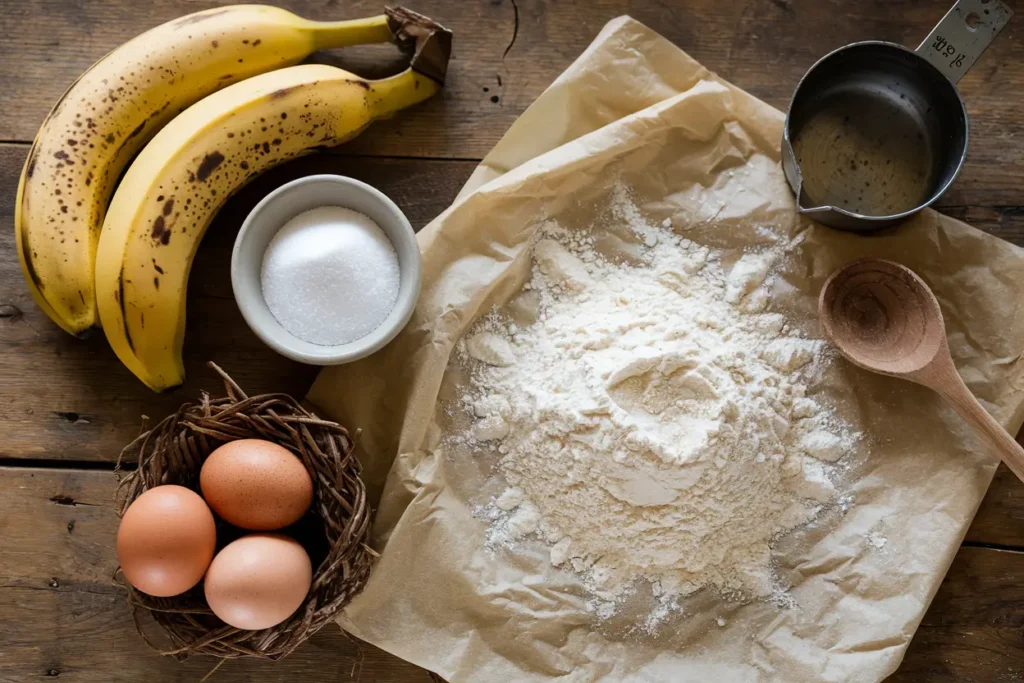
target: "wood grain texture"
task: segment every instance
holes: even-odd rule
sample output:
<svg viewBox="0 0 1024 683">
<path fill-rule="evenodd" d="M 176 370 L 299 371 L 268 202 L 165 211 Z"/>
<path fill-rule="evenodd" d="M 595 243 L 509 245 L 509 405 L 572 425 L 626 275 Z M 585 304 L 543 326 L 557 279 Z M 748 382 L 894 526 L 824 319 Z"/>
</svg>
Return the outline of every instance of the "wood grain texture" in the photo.
<svg viewBox="0 0 1024 683">
<path fill-rule="evenodd" d="M 145 389 L 117 362 L 101 335 L 82 343 L 63 334 L 36 309 L 23 285 L 9 229 L 0 232 L 0 458 L 9 464 L 25 459 L 112 462 L 121 446 L 137 432 L 141 413 L 159 418 L 202 389 L 220 390 L 202 363 L 216 359 L 250 391 L 282 390 L 302 395 L 316 372 L 268 351 L 245 326 L 232 299 L 227 268 L 233 236 L 247 210 L 268 190 L 289 179 L 312 172 L 338 172 L 366 180 L 395 198 L 418 228 L 446 208 L 471 171 L 515 119 L 589 43 L 608 19 L 627 13 L 661 32 L 711 69 L 778 108 L 785 108 L 798 77 L 821 55 L 850 41 L 873 38 L 916 45 L 948 8 L 949 0 L 749 0 L 744 2 L 640 0 L 506 0 L 409 0 L 409 5 L 449 25 L 457 34 L 449 81 L 442 96 L 378 125 L 337 153 L 295 162 L 257 180 L 226 207 L 200 250 L 191 281 L 186 359 L 190 382 L 172 394 L 158 396 Z M 121 592 L 110 583 L 116 522 L 111 503 L 115 481 L 110 472 L 0 467 L 0 682 L 58 678 L 81 682 L 198 681 L 213 665 L 208 660 L 179 664 L 152 654 L 133 632 Z M 1024 554 L 977 546 L 1024 547 L 1024 486 L 1002 466 L 985 500 L 894 681 L 898 683 L 1006 682 L 1024 680 Z M 5 102 L 0 141 L 27 143 L 54 101 L 81 72 L 110 49 L 155 24 L 220 3 L 198 0 L 141 4 L 126 0 L 28 0 L 4 3 L 0 23 L 5 48 L 0 73 Z M 971 116 L 971 149 L 963 174 L 942 202 L 944 212 L 1024 246 L 1024 184 L 1021 97 L 1024 87 L 1024 41 L 1012 23 L 959 86 Z M 327 628 L 289 658 L 276 664 L 229 662 L 216 673 L 212 681 L 430 681 L 426 672 Z M 279 4 L 314 19 L 342 19 L 380 13 L 384 0 L 288 0 Z M 400 68 L 398 58 L 385 48 L 359 48 L 320 58 L 375 78 Z M 0 143 L 0 225 L 12 225 L 14 189 L 28 146 Z M 511 45 L 517 9 L 520 31 Z"/>
<path fill-rule="evenodd" d="M 77 683 L 114 683 L 144 680 L 197 681 L 213 664 L 204 658 L 182 664 L 155 655 L 138 637 L 131 624 L 122 591 L 109 580 L 117 565 L 114 549 L 117 521 L 112 502 L 116 480 L 111 472 L 22 468 L 0 468 L 0 538 L 6 539 L 0 570 L 0 681 L 25 681 L 50 676 Z M 901 671 L 891 681 L 914 683 L 1018 681 L 1024 672 L 1024 618 L 1019 605 L 1024 604 L 1024 553 L 967 547 L 960 552 L 913 641 Z M 369 645 L 346 638 L 329 626 L 289 657 L 277 663 L 235 661 L 226 663 L 213 678 L 224 683 L 296 680 L 311 683 L 345 681 L 398 681 L 410 683 L 431 681 L 427 673 Z"/>
<path fill-rule="evenodd" d="M 481 159 L 522 111 L 581 53 L 608 20 L 627 13 L 662 33 L 713 71 L 778 108 L 787 107 L 793 88 L 806 69 L 827 52 L 855 40 L 880 39 L 916 46 L 949 8 L 948 0 L 893 1 L 889 0 L 753 0 L 748 2 L 636 0 L 518 0 L 519 30 L 513 45 L 515 7 L 510 0 L 459 2 L 451 0 L 410 0 L 409 5 L 448 25 L 455 32 L 454 57 L 443 96 L 380 125 L 352 145 L 352 151 L 366 154 Z M 220 4 L 203 0 L 140 4 L 127 0 L 30 0 L 8 4 L 0 15 L 0 35 L 5 35 L 5 54 L 18 56 L 0 61 L 0 85 L 5 95 L 5 115 L 0 121 L 0 140 L 30 141 L 48 109 L 80 73 L 109 50 L 150 27 L 189 12 Z M 960 205 L 1018 205 L 1024 172 L 1016 162 L 1024 153 L 1024 135 L 1019 134 L 1020 93 L 1024 91 L 1024 41 L 1012 23 L 959 84 L 971 117 L 971 148 L 968 164 L 947 200 Z M 350 18 L 380 13 L 383 0 L 289 0 L 279 4 L 312 19 Z M 379 75 L 373 64 L 384 52 L 378 48 L 357 48 L 343 57 L 342 63 L 370 76 Z"/>
<path fill-rule="evenodd" d="M 118 564 L 114 550 L 117 522 L 112 502 L 116 481 L 112 473 L 75 470 L 0 469 L 0 538 L 4 538 L 0 575 L 0 681 L 18 682 L 51 678 L 79 683 L 135 683 L 142 680 L 196 682 L 217 663 L 204 656 L 181 664 L 152 652 L 134 631 L 123 591 L 110 580 Z M 369 645 L 348 637 L 333 625 L 323 629 L 288 658 L 274 663 L 244 660 L 227 661 L 212 679 L 224 683 L 294 680 L 312 683 L 346 681 L 394 681 L 430 683 L 427 672 Z"/>
<path fill-rule="evenodd" d="M 187 400 L 196 400 L 201 390 L 222 391 L 213 374 L 204 365 L 214 359 L 250 393 L 281 391 L 304 396 L 318 369 L 283 359 L 264 345 L 247 327 L 234 301 L 228 272 L 234 237 L 246 213 L 271 189 L 303 174 L 327 172 L 344 174 L 369 182 L 389 195 L 402 207 L 417 230 L 449 205 L 475 165 L 465 162 L 381 159 L 324 154 L 296 161 L 263 175 L 231 200 L 216 219 L 198 253 L 190 280 L 187 329 L 184 354 L 188 380 L 182 388 L 159 396 L 148 390 L 117 360 L 100 331 L 86 341 L 74 339 L 55 326 L 35 305 L 23 282 L 11 229 L 0 230 L 0 390 L 0 457 L 114 462 L 121 448 L 139 432 L 142 414 L 159 420 Z M 12 226 L 15 191 L 27 145 L 0 145 L 0 225 Z"/>
</svg>

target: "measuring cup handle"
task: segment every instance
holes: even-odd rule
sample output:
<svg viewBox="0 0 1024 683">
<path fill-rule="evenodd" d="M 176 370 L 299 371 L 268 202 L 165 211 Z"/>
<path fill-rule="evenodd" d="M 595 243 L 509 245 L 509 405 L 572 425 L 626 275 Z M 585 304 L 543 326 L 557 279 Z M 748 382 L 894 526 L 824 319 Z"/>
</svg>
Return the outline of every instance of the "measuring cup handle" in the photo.
<svg viewBox="0 0 1024 683">
<path fill-rule="evenodd" d="M 922 56 L 951 80 L 955 84 L 962 78 L 1009 21 L 1013 13 L 1002 0 L 958 0 L 917 49 L 916 53 Z"/>
</svg>

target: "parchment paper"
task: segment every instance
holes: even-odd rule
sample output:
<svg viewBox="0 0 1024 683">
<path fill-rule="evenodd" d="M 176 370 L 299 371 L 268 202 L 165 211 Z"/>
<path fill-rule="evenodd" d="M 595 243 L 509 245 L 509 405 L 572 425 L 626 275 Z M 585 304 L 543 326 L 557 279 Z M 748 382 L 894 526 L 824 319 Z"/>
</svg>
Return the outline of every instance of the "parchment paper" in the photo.
<svg viewBox="0 0 1024 683">
<path fill-rule="evenodd" d="M 1020 355 L 1024 345 L 1024 316 L 1016 315 L 1024 294 L 1024 254 L 1014 246 L 929 210 L 897 229 L 869 237 L 838 233 L 798 217 L 778 161 L 783 114 L 716 77 L 662 37 L 626 16 L 610 22 L 583 55 L 526 111 L 482 164 L 454 204 L 419 234 L 424 260 L 424 290 L 411 324 L 388 348 L 363 362 L 324 370 L 308 396 L 326 414 L 362 431 L 360 445 L 372 496 L 380 495 L 373 542 L 382 555 L 366 588 L 340 617 L 341 626 L 361 638 L 454 681 L 877 681 L 895 670 L 991 480 L 997 462 L 934 394 L 908 383 L 869 375 L 838 359 L 814 390 L 870 435 L 851 464 L 842 489 L 851 503 L 779 543 L 774 557 L 781 580 L 790 584 L 791 605 L 729 603 L 705 591 L 652 635 L 630 632 L 643 605 L 602 623 L 586 610 L 587 595 L 574 575 L 551 567 L 545 547 L 532 540 L 495 553 L 484 548 L 485 525 L 470 510 L 504 488 L 489 459 L 443 449 L 440 428 L 458 376 L 445 371 L 453 345 L 478 316 L 514 295 L 528 271 L 528 240 L 543 216 L 580 228 L 617 181 L 633 187 L 644 214 L 657 221 L 670 216 L 694 241 L 722 249 L 727 262 L 752 245 L 788 244 L 790 252 L 773 287 L 771 305 L 807 334 L 820 337 L 815 316 L 816 297 L 827 274 L 852 258 L 870 255 L 891 258 L 914 268 L 935 290 L 943 307 L 952 353 L 967 384 L 1005 426 L 1015 433 L 1024 418 Z"/>
</svg>

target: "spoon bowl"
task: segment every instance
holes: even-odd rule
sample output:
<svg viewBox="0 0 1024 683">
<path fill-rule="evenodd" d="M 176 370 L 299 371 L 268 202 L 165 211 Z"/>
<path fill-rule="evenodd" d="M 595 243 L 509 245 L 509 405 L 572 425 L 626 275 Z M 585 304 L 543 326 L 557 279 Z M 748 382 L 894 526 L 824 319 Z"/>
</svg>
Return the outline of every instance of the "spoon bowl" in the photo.
<svg viewBox="0 0 1024 683">
<path fill-rule="evenodd" d="M 825 333 L 850 361 L 868 370 L 899 376 L 921 370 L 934 360 L 943 347 L 944 325 L 939 305 L 926 283 L 910 270 L 896 263 L 878 259 L 864 259 L 850 264 L 830 276 L 823 287 L 819 303 L 820 317 Z"/>
</svg>

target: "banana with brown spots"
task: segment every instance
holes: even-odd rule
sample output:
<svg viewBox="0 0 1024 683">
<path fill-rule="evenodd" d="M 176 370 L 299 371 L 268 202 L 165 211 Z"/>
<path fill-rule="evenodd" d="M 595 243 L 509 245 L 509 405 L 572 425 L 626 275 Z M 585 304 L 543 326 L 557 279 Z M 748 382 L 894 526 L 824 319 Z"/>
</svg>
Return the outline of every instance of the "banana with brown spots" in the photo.
<svg viewBox="0 0 1024 683">
<path fill-rule="evenodd" d="M 113 197 L 100 237 L 96 265 L 96 293 L 102 327 L 113 349 L 126 366 L 151 388 L 158 391 L 180 384 L 185 379 L 181 353 L 184 338 L 186 288 L 193 257 L 204 233 L 222 203 L 253 176 L 281 162 L 323 147 L 336 145 L 362 132 L 371 122 L 426 99 L 441 89 L 439 82 L 411 68 L 391 78 L 369 82 L 339 68 L 323 65 L 301 65 L 258 76 L 216 92 L 189 108 L 158 133 L 133 162 Z"/>
</svg>

